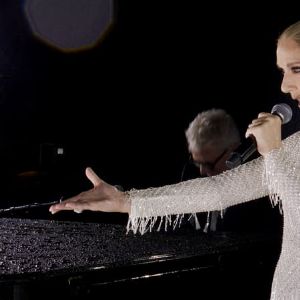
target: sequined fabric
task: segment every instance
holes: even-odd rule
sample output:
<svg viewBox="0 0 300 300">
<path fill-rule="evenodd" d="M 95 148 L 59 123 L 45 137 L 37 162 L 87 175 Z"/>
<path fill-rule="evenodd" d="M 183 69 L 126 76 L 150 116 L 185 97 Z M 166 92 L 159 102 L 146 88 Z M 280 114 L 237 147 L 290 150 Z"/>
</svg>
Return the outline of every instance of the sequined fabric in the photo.
<svg viewBox="0 0 300 300">
<path fill-rule="evenodd" d="M 179 226 L 183 214 L 207 211 L 220 210 L 244 202 L 252 200 L 268 195 L 274 205 L 279 204 L 284 214 L 284 223 L 282 249 L 274 276 L 271 295 L 271 299 L 300 299 L 300 167 L 300 133 L 298 132 L 283 141 L 283 147 L 272 151 L 267 155 L 251 161 L 234 169 L 213 177 L 201 178 L 161 187 L 142 190 L 130 190 L 129 195 L 131 202 L 131 209 L 127 229 L 143 234 L 148 231 L 166 229 L 170 226 L 174 227 Z"/>
</svg>

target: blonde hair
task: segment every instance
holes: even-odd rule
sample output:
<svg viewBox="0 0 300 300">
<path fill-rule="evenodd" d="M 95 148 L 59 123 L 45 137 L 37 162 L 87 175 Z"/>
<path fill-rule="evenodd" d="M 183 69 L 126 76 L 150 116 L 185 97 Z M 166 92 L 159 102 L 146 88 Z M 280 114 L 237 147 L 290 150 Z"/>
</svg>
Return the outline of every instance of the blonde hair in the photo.
<svg viewBox="0 0 300 300">
<path fill-rule="evenodd" d="M 293 40 L 300 46 L 300 21 L 296 21 L 298 22 L 294 23 L 286 28 L 279 36 L 278 41 L 281 39 L 286 38 L 290 38 Z"/>
</svg>

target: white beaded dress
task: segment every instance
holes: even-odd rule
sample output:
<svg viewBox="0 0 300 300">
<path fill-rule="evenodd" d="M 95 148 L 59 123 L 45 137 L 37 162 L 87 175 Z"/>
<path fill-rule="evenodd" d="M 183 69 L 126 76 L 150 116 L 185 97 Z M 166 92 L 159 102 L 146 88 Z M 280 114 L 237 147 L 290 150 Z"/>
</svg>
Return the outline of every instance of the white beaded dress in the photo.
<svg viewBox="0 0 300 300">
<path fill-rule="evenodd" d="M 131 208 L 127 229 L 142 233 L 153 230 L 159 230 L 170 225 L 179 226 L 183 214 L 219 210 L 244 202 L 270 195 L 271 203 L 280 205 L 284 216 L 284 223 L 281 253 L 275 271 L 272 286 L 271 299 L 300 299 L 300 131 L 283 140 L 283 146 L 279 149 L 273 150 L 264 157 L 260 157 L 234 169 L 212 177 L 194 179 L 176 184 L 155 188 L 128 191 L 131 202 Z M 177 217 L 171 219 L 171 215 L 177 215 Z"/>
</svg>

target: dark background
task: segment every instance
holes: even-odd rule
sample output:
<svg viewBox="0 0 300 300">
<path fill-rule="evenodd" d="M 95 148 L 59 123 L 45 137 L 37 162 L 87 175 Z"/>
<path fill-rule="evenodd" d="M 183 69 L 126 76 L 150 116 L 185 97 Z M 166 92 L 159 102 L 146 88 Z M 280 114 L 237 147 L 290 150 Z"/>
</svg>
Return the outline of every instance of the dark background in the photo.
<svg viewBox="0 0 300 300">
<path fill-rule="evenodd" d="M 200 4 L 196 1 L 114 1 L 114 23 L 109 32 L 94 48 L 71 53 L 60 51 L 48 45 L 34 36 L 23 12 L 24 1 L 10 0 L 0 0 L 0 167 L 2 187 L 2 206 L 37 201 L 43 202 L 71 195 L 92 186 L 84 176 L 84 168 L 91 165 L 105 181 L 121 185 L 126 189 L 146 187 L 178 182 L 184 165 L 188 158 L 184 133 L 190 121 L 201 111 L 212 107 L 225 109 L 235 118 L 243 135 L 249 122 L 261 111 L 270 111 L 272 106 L 279 102 L 286 102 L 292 105 L 295 112 L 293 119 L 284 129 L 284 136 L 298 130 L 297 109 L 294 103 L 280 93 L 280 74 L 276 67 L 275 51 L 276 37 L 288 25 L 298 20 L 297 9 L 290 6 L 288 13 L 263 11 L 259 6 L 229 4 L 219 5 Z M 56 150 L 61 146 L 65 153 L 58 156 Z"/>
</svg>

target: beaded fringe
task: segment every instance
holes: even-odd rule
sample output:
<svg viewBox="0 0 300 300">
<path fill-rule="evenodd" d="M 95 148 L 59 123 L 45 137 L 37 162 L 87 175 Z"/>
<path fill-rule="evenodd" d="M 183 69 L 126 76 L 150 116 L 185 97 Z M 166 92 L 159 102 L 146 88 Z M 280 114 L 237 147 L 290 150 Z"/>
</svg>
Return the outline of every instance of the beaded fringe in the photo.
<svg viewBox="0 0 300 300">
<path fill-rule="evenodd" d="M 130 217 L 128 222 L 127 225 L 127 233 L 129 233 L 129 231 L 133 231 L 134 235 L 138 232 L 143 235 L 144 234 L 149 231 L 150 232 L 155 231 L 153 230 L 160 231 L 164 226 L 164 230 L 167 231 L 168 227 L 172 227 L 173 230 L 180 226 L 183 218 L 185 214 L 176 214 L 172 219 L 172 215 L 167 215 L 159 217 L 155 216 L 156 217 Z M 160 218 L 160 220 L 158 224 L 157 229 L 155 229 L 155 225 Z"/>
</svg>

